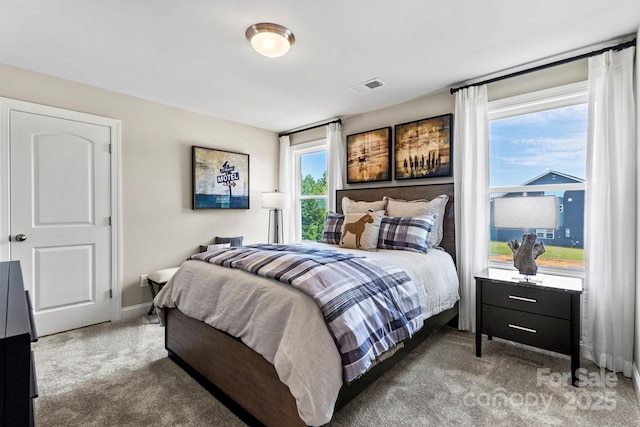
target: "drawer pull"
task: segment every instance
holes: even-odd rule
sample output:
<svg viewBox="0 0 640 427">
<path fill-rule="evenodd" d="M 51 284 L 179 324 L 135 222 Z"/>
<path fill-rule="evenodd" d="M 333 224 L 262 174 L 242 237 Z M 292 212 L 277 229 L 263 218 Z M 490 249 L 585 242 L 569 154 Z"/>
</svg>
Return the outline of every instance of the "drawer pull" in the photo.
<svg viewBox="0 0 640 427">
<path fill-rule="evenodd" d="M 520 326 L 511 324 L 508 324 L 509 327 L 515 329 L 526 331 L 526 332 L 537 333 L 537 331 L 536 330 Z"/>
<path fill-rule="evenodd" d="M 521 297 L 517 296 L 509 295 L 509 299 L 511 299 L 528 302 L 534 303 L 538 302 L 536 301 L 538 300 L 529 298 Z"/>
</svg>

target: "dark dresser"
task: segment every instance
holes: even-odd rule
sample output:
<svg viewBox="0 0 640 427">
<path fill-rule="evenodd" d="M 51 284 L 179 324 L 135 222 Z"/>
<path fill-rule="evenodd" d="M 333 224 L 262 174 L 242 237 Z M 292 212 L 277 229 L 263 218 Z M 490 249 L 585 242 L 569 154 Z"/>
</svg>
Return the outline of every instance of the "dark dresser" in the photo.
<svg viewBox="0 0 640 427">
<path fill-rule="evenodd" d="M 577 385 L 577 371 L 580 366 L 580 299 L 582 291 L 582 280 L 578 278 L 547 275 L 532 276 L 536 282 L 519 280 L 517 271 L 504 270 L 489 268 L 476 275 L 476 356 L 481 357 L 482 334 L 486 334 L 490 340 L 493 336 L 571 356 L 571 377 L 573 385 Z"/>
<path fill-rule="evenodd" d="M 30 343 L 37 340 L 37 335 L 28 293 L 24 288 L 20 264 L 17 260 L 8 262 L 0 262 L 0 425 L 7 426 L 34 426 L 34 419 L 33 400 L 37 395 L 37 388 L 34 358 Z"/>
</svg>

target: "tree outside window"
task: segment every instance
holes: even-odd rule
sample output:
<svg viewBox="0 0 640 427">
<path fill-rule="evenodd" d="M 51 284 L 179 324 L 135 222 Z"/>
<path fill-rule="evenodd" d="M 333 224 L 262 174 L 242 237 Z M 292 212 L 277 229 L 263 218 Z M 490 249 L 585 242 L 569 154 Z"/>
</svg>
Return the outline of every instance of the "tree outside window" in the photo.
<svg viewBox="0 0 640 427">
<path fill-rule="evenodd" d="M 319 179 L 315 179 L 309 173 L 302 178 L 301 191 L 301 235 L 302 240 L 310 240 L 315 241 L 319 240 L 322 236 L 327 207 L 327 203 L 326 196 L 327 192 L 326 183 L 326 170 Z M 317 196 L 320 195 L 325 196 L 322 198 L 315 197 L 305 198 L 305 196 Z"/>
<path fill-rule="evenodd" d="M 294 148 L 295 164 L 297 173 L 296 186 L 296 221 L 298 225 L 299 235 L 295 237 L 302 240 L 317 241 L 322 237 L 328 202 L 327 187 L 327 156 L 325 140 Z"/>
</svg>

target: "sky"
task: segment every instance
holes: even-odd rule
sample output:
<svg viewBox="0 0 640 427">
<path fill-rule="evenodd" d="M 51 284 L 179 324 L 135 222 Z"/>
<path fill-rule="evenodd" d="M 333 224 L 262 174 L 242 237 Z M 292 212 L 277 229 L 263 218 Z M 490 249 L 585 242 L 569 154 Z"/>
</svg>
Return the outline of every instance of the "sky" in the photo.
<svg viewBox="0 0 640 427">
<path fill-rule="evenodd" d="M 521 184 L 549 170 L 553 170 L 585 179 L 586 168 L 587 104 L 570 106 L 491 121 L 490 126 L 490 186 L 512 186 Z"/>
<path fill-rule="evenodd" d="M 316 180 L 322 177 L 322 174 L 326 171 L 327 165 L 326 151 L 321 151 L 308 154 L 302 155 L 300 160 L 301 164 L 301 174 L 303 177 L 309 174 Z"/>
<path fill-rule="evenodd" d="M 581 104 L 494 120 L 490 124 L 490 186 L 517 186 L 548 171 L 553 170 L 585 179 L 586 169 L 587 104 Z M 326 169 L 326 151 L 321 151 L 301 156 L 301 176 L 310 174 L 317 180 Z"/>
</svg>

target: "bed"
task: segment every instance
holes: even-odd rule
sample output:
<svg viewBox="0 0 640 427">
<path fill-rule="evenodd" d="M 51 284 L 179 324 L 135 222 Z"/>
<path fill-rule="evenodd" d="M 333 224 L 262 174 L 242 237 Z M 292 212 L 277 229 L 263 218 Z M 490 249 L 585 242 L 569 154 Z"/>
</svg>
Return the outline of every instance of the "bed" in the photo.
<svg viewBox="0 0 640 427">
<path fill-rule="evenodd" d="M 450 291 L 430 306 L 424 325 L 412 338 L 395 347 L 363 375 L 348 383 L 343 383 L 340 356 L 317 305 L 311 298 L 288 286 L 270 279 L 258 278 L 244 271 L 237 271 L 199 261 L 187 261 L 155 300 L 165 323 L 165 346 L 171 359 L 200 381 L 213 386 L 258 421 L 266 425 L 281 426 L 321 425 L 327 422 L 333 413 L 358 394 L 434 331 L 457 317 L 457 303 Z M 451 275 L 455 275 L 455 245 L 453 209 L 453 184 L 338 190 L 337 200 L 347 197 L 353 200 L 366 201 L 382 200 L 383 196 L 406 200 L 429 199 L 444 194 L 449 197 L 445 212 L 441 245 L 444 251 L 434 249 L 425 254 L 405 253 L 406 269 L 429 259 L 432 264 L 451 264 L 432 281 L 438 282 L 441 274 L 451 283 Z M 213 276 L 223 290 L 213 298 L 198 293 L 211 284 Z M 261 325 L 275 321 L 279 324 L 278 328 L 261 329 Z M 383 250 L 366 254 L 386 260 Z M 220 308 L 200 314 L 202 306 Z M 404 251 L 385 251 L 398 258 Z M 286 297 L 287 304 L 273 310 Z M 189 283 L 189 286 L 178 288 L 178 283 Z M 248 328 L 249 320 L 256 325 Z"/>
</svg>

